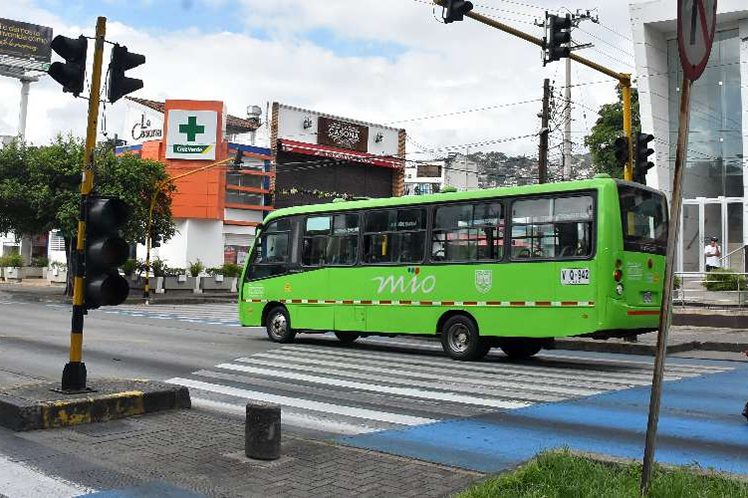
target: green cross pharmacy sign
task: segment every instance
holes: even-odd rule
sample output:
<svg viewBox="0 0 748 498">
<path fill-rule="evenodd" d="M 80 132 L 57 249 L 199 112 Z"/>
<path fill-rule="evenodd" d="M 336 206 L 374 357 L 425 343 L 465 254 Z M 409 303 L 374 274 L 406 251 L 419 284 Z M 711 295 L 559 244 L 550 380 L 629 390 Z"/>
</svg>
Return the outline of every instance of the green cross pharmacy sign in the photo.
<svg viewBox="0 0 748 498">
<path fill-rule="evenodd" d="M 166 148 L 166 159 L 215 160 L 215 149 L 217 137 L 217 113 L 213 111 L 170 110 L 168 116 L 168 128 Z"/>
</svg>

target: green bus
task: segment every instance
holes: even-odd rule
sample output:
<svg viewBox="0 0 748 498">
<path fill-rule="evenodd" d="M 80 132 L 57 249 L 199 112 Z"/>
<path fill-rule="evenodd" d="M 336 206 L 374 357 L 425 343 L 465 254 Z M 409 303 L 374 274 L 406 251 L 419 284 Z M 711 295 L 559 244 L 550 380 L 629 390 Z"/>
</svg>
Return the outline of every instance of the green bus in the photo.
<svg viewBox="0 0 748 498">
<path fill-rule="evenodd" d="M 551 345 L 556 337 L 583 336 L 599 338 L 632 336 L 657 329 L 664 271 L 667 231 L 667 204 L 662 192 L 600 174 L 595 179 L 475 191 L 336 202 L 279 209 L 264 219 L 240 281 L 239 313 L 242 326 L 264 326 L 271 341 L 291 342 L 297 333 L 334 332 L 341 342 L 350 342 L 361 336 L 410 334 L 439 336 L 445 353 L 457 360 L 481 359 L 493 347 L 499 347 L 511 358 L 526 358 Z"/>
</svg>

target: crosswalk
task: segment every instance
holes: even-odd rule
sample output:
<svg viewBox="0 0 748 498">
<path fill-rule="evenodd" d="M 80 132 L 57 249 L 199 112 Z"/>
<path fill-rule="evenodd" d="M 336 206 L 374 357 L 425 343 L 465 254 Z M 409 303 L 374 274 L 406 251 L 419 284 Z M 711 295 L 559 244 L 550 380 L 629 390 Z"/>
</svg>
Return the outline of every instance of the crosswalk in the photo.
<svg viewBox="0 0 748 498">
<path fill-rule="evenodd" d="M 122 315 L 164 320 L 172 320 L 193 323 L 234 327 L 241 327 L 238 317 L 237 303 L 212 303 L 210 304 L 186 305 L 154 305 L 150 306 L 140 305 L 123 305 L 109 309 L 103 309 L 99 312 L 106 314 Z"/>
<path fill-rule="evenodd" d="M 338 435 L 353 435 L 426 424 L 448 419 L 478 415 L 498 410 L 510 410 L 528 407 L 535 404 L 560 401 L 647 385 L 651 382 L 651 362 L 646 360 L 614 359 L 553 353 L 541 354 L 534 360 L 520 363 L 511 362 L 499 353 L 491 354 L 484 362 L 464 363 L 433 355 L 379 350 L 376 346 L 386 340 L 365 339 L 352 348 L 321 337 L 313 343 L 286 345 L 280 348 L 243 357 L 166 381 L 190 388 L 194 406 L 244 417 L 246 401 L 251 400 L 281 404 L 284 426 Z M 687 363 L 668 364 L 665 380 L 676 380 L 727 371 L 730 367 Z M 440 346 L 424 341 L 388 339 L 387 344 L 405 346 L 427 353 Z"/>
</svg>

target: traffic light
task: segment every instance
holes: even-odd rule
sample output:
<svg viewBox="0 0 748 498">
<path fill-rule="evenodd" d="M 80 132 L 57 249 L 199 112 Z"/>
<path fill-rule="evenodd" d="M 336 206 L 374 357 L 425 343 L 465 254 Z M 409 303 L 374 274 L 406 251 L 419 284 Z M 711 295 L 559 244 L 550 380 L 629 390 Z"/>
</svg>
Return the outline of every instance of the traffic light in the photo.
<svg viewBox="0 0 748 498">
<path fill-rule="evenodd" d="M 633 174 L 633 180 L 642 184 L 646 183 L 646 172 L 653 167 L 654 163 L 648 160 L 648 156 L 654 153 L 653 149 L 648 147 L 648 143 L 655 139 L 652 134 L 638 133 L 635 138 Z"/>
<path fill-rule="evenodd" d="M 445 6 L 444 4 L 445 12 L 443 18 L 445 23 L 451 23 L 455 21 L 462 21 L 464 15 L 473 9 L 473 5 L 470 1 L 458 0 L 445 0 Z"/>
<path fill-rule="evenodd" d="M 627 137 L 619 137 L 614 141 L 615 155 L 616 161 L 618 166 L 624 169 L 629 159 L 629 145 Z"/>
<path fill-rule="evenodd" d="M 127 222 L 129 217 L 128 205 L 116 198 L 91 197 L 87 198 L 86 210 L 85 288 L 84 299 L 86 309 L 94 309 L 104 306 L 122 304 L 129 294 L 129 285 L 126 279 L 119 275 L 118 268 L 127 261 L 129 254 L 129 247 L 126 241 L 120 236 L 119 231 Z"/>
<path fill-rule="evenodd" d="M 143 80 L 132 78 L 125 76 L 125 71 L 132 69 L 145 63 L 145 56 L 140 54 L 132 53 L 128 52 L 127 47 L 115 44 L 111 52 L 111 56 L 109 68 L 109 76 L 107 88 L 107 98 L 110 103 L 114 103 L 123 96 L 143 88 Z"/>
<path fill-rule="evenodd" d="M 243 163 L 243 159 L 244 153 L 241 149 L 237 149 L 234 159 L 231 165 L 231 169 L 234 171 L 238 171 L 241 170 Z"/>
<path fill-rule="evenodd" d="M 571 30 L 572 22 L 569 14 L 563 17 L 551 14 L 547 16 L 548 36 L 545 42 L 545 50 L 544 65 L 549 62 L 557 61 L 562 58 L 569 57 L 571 50 L 569 46 L 571 39 Z"/>
<path fill-rule="evenodd" d="M 63 91 L 71 93 L 77 96 L 83 91 L 85 76 L 85 72 L 88 42 L 86 38 L 82 35 L 76 39 L 58 35 L 52 41 L 50 45 L 53 51 L 63 58 L 66 62 L 55 62 L 48 68 L 48 73 L 52 78 L 63 86 Z"/>
</svg>

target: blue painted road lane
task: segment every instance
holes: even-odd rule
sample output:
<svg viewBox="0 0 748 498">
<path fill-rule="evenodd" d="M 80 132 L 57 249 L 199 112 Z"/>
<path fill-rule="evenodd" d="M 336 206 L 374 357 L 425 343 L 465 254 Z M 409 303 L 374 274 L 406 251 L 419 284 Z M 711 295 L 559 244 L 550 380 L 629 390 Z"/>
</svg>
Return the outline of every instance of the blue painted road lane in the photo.
<svg viewBox="0 0 748 498">
<path fill-rule="evenodd" d="M 496 472 L 514 466 L 544 450 L 565 447 L 575 450 L 636 459 L 642 458 L 650 392 L 649 387 L 638 387 L 625 390 L 552 403 L 534 405 L 526 408 L 501 411 L 469 418 L 451 420 L 403 429 L 385 431 L 338 439 L 346 444 L 486 472 Z M 656 457 L 659 462 L 682 465 L 695 464 L 731 473 L 748 474 L 748 424 L 740 413 L 748 392 L 748 367 L 742 366 L 733 370 L 665 383 L 658 432 L 658 444 Z"/>
</svg>

